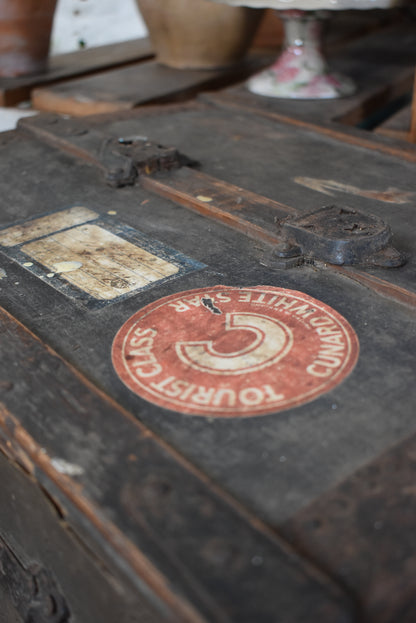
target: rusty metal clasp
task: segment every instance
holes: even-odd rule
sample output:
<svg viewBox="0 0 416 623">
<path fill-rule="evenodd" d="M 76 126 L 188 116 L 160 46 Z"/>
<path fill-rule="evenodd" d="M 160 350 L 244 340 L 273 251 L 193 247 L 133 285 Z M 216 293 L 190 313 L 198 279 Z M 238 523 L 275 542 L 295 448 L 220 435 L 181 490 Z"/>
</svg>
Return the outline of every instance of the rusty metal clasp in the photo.
<svg viewBox="0 0 416 623">
<path fill-rule="evenodd" d="M 167 147 L 151 142 L 146 137 L 134 136 L 125 138 L 109 138 L 103 141 L 99 155 L 99 159 L 106 172 L 106 182 L 113 187 L 120 187 L 134 184 L 137 178 L 143 174 L 150 175 L 158 171 L 166 171 L 179 168 L 191 162 L 173 147 Z"/>
<path fill-rule="evenodd" d="M 352 208 L 334 205 L 330 205 L 301 216 L 288 218 L 281 224 L 283 243 L 276 250 L 276 256 L 280 262 L 285 263 L 285 267 L 297 265 L 306 259 L 319 260 L 337 265 L 361 265 L 387 267 L 399 267 L 405 263 L 407 257 L 392 246 L 392 233 L 389 226 L 378 217 L 360 212 Z"/>
</svg>

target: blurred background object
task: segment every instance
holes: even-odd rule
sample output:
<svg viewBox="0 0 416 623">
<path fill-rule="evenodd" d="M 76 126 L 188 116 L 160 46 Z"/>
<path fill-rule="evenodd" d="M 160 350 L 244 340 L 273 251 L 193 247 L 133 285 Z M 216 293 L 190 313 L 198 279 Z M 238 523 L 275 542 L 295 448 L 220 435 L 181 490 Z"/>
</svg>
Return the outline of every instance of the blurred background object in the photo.
<svg viewBox="0 0 416 623">
<path fill-rule="evenodd" d="M 244 7 L 230 7 L 226 5 L 212 3 L 207 0 L 136 0 L 148 27 L 150 36 L 155 48 L 158 61 L 168 66 L 183 69 L 197 69 L 225 67 L 239 61 L 247 52 L 263 14 L 262 10 L 252 9 Z"/>
<path fill-rule="evenodd" d="M 135 39 L 146 36 L 147 30 L 134 0 L 120 0 L 116 3 L 112 0 L 5 0 L 0 0 L 0 77 L 11 77 L 38 74 L 46 70 L 49 54 L 55 55 L 98 46 Z"/>
<path fill-rule="evenodd" d="M 13 118 L 31 114 L 30 107 L 69 114 L 92 114 L 105 105 L 123 109 L 160 101 L 169 101 L 191 97 L 201 91 L 235 85 L 269 65 L 282 47 L 284 32 L 283 24 L 276 11 L 270 8 L 263 11 L 200 0 L 181 0 L 106 0 L 57 0 L 54 17 L 48 69 L 44 72 L 45 64 L 27 68 L 28 74 L 16 77 L 0 77 L 0 105 L 8 107 L 0 120 L 1 129 L 14 127 Z M 334 11 L 325 36 L 325 50 L 333 70 L 352 77 L 358 88 L 355 97 L 332 102 L 338 112 L 332 110 L 330 101 L 326 105 L 326 118 L 342 118 L 343 122 L 354 125 L 370 122 L 370 128 L 376 134 L 402 140 L 415 136 L 415 119 L 411 126 L 410 91 L 412 54 L 405 52 L 415 32 L 405 35 L 406 25 L 410 30 L 416 16 L 412 5 L 392 10 Z M 165 65 L 154 61 L 155 50 L 149 39 L 146 25 L 138 7 L 139 1 L 149 24 L 153 20 L 158 25 L 162 19 L 175 23 L 171 13 L 185 12 L 173 30 L 188 28 L 176 44 L 172 33 L 166 32 L 165 50 L 170 45 L 172 51 L 158 57 Z M 225 37 L 230 45 L 230 33 L 242 28 L 245 41 L 237 56 L 244 53 L 259 20 L 260 22 L 245 61 L 236 63 L 209 58 L 214 67 L 205 64 L 221 37 Z M 296 112 L 309 118 L 323 115 L 314 109 L 313 102 L 296 102 L 254 96 L 256 105 L 272 106 L 291 115 Z M 204 14 L 201 27 L 203 34 L 198 33 L 193 19 L 197 7 L 201 11 L 230 11 L 239 16 L 239 25 L 215 26 L 213 34 L 208 32 L 208 20 Z M 185 51 L 192 64 L 206 68 L 178 71 L 174 68 L 187 66 L 179 56 Z M 40 11 L 43 1 L 22 0 L 28 11 Z M 16 12 L 19 2 L 15 0 L 0 0 L 0 6 Z M 252 97 L 241 84 L 240 94 Z M 26 31 L 30 33 L 29 21 L 25 15 Z M 378 50 L 391 50 L 395 53 L 381 54 Z M 223 23 L 225 13 L 221 13 L 218 21 Z M 367 0 L 342 0 L 361 2 L 363 7 Z M 395 42 L 400 38 L 402 44 L 398 49 Z M 385 4 L 393 0 L 374 0 Z M 156 9 L 163 14 L 155 18 Z M 322 107 L 318 100 L 314 106 Z"/>
<path fill-rule="evenodd" d="M 51 48 L 51 54 L 53 55 L 125 41 L 147 36 L 146 26 L 137 7 L 135 0 L 93 0 L 58 0 L 55 15 L 52 33 Z"/>
<path fill-rule="evenodd" d="M 11 77 L 41 72 L 46 69 L 48 56 L 51 31 L 56 2 L 56 0 L 0 0 L 0 76 Z"/>
<path fill-rule="evenodd" d="M 285 45 L 282 53 L 272 66 L 251 78 L 248 83 L 248 89 L 253 93 L 269 97 L 295 99 L 332 99 L 354 94 L 355 86 L 350 79 L 339 74 L 330 72 L 323 52 L 322 31 L 321 21 L 328 18 L 332 11 L 352 10 L 387 9 L 399 4 L 401 0 L 213 0 L 232 6 L 245 5 L 249 7 L 275 9 L 283 20 L 285 28 Z"/>
<path fill-rule="evenodd" d="M 284 39 L 284 30 L 282 21 L 278 16 L 277 12 L 271 9 L 265 9 L 263 17 L 257 30 L 253 42 L 253 48 L 259 48 L 268 49 L 272 51 L 280 49 Z"/>
<path fill-rule="evenodd" d="M 122 63 L 130 62 L 151 52 L 147 39 L 147 29 L 134 0 L 32 0 L 0 0 L 0 132 L 14 129 L 19 118 L 37 113 L 30 108 L 30 90 L 38 84 L 68 78 Z M 76 54 L 83 49 L 82 58 Z"/>
</svg>

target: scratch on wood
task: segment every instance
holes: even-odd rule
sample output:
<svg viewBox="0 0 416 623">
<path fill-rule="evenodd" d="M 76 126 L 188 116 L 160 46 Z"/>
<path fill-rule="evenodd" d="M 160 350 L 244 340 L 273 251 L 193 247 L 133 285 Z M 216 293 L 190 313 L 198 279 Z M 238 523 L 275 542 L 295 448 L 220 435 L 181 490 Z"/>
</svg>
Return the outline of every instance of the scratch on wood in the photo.
<svg viewBox="0 0 416 623">
<path fill-rule="evenodd" d="M 76 464 L 67 461 L 61 458 L 56 457 L 51 459 L 51 464 L 59 473 L 64 474 L 71 476 L 79 476 L 84 473 L 84 469 L 80 466 Z"/>
<path fill-rule="evenodd" d="M 348 194 L 381 201 L 386 203 L 403 204 L 409 203 L 415 198 L 415 192 L 407 191 L 402 191 L 399 189 L 391 187 L 384 191 L 372 190 L 364 190 L 354 186 L 333 180 L 329 180 L 306 177 L 294 177 L 295 183 L 333 197 L 335 192 L 340 192 Z"/>
<path fill-rule="evenodd" d="M 330 269 L 335 271 L 352 280 L 359 283 L 364 286 L 385 297 L 412 308 L 416 310 L 416 294 L 413 292 L 400 287 L 368 273 L 365 273 L 355 269 L 339 266 L 331 265 Z"/>
<path fill-rule="evenodd" d="M 35 470 L 35 467 L 33 462 L 25 451 L 21 447 L 15 438 L 15 434 L 16 428 L 20 426 L 7 408 L 4 403 L 0 402 L 0 447 L 9 458 L 15 461 L 25 469 L 28 473 L 33 474 Z"/>
</svg>

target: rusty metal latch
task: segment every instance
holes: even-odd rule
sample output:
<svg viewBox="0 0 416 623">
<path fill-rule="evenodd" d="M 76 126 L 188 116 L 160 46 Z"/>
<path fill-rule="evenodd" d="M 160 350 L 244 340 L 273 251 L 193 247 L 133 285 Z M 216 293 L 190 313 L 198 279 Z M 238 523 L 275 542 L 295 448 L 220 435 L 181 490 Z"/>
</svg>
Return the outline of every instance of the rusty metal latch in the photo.
<svg viewBox="0 0 416 623">
<path fill-rule="evenodd" d="M 87 123 L 82 124 L 79 120 L 64 120 L 56 116 L 22 121 L 21 126 L 77 156 L 95 164 L 104 171 L 106 182 L 114 188 L 141 183 L 146 189 L 229 225 L 256 239 L 262 240 L 273 246 L 273 261 L 275 266 L 285 268 L 296 266 L 306 261 L 320 261 L 335 265 L 347 265 L 376 266 L 391 268 L 402 266 L 406 261 L 406 256 L 392 246 L 392 234 L 389 226 L 378 217 L 361 212 L 350 207 L 330 205 L 302 215 L 294 208 L 234 186 L 195 169 L 197 162 L 180 153 L 175 147 L 167 147 L 151 141 L 146 136 L 131 136 L 123 137 L 109 136 L 97 128 L 89 128 Z M 156 175 L 171 171 L 170 175 Z"/>
<path fill-rule="evenodd" d="M 285 268 L 298 265 L 307 260 L 318 260 L 337 265 L 368 265 L 388 267 L 398 267 L 405 263 L 406 257 L 391 245 L 392 235 L 390 228 L 378 217 L 362 213 L 352 208 L 330 205 L 301 216 L 291 217 L 280 223 L 282 243 L 276 246 L 275 255 L 278 264 Z M 150 176 L 158 172 L 178 169 L 184 166 L 191 166 L 195 163 L 172 147 L 166 147 L 151 142 L 145 137 L 106 139 L 101 148 L 100 160 L 106 172 L 107 183 L 115 188 L 135 183 L 136 179 L 142 175 Z"/>
<path fill-rule="evenodd" d="M 102 144 L 99 156 L 100 161 L 106 172 L 106 182 L 113 187 L 121 187 L 134 184 L 137 178 L 143 174 L 150 175 L 159 171 L 166 171 L 179 168 L 186 165 L 190 165 L 191 161 L 185 156 L 179 153 L 175 147 L 167 147 L 151 142 L 146 137 L 134 136 L 125 138 L 108 138 Z"/>
<path fill-rule="evenodd" d="M 330 205 L 309 213 L 294 218 L 290 217 L 281 224 L 281 230 L 283 241 L 276 249 L 276 258 L 287 268 L 297 265 L 308 259 L 318 260 L 337 265 L 360 265 L 388 267 L 399 267 L 405 263 L 406 257 L 392 246 L 392 233 L 389 226 L 376 216 L 365 214 L 349 207 L 342 207 L 335 205 Z"/>
</svg>

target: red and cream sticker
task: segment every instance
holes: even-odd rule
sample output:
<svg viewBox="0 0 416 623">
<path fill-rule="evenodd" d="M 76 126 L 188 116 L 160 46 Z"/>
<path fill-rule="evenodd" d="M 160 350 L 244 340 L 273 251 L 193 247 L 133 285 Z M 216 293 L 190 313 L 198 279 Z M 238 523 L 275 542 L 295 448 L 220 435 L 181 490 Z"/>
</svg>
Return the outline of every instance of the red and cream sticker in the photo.
<svg viewBox="0 0 416 623">
<path fill-rule="evenodd" d="M 235 288 L 219 286 L 178 293 L 161 299 L 137 312 L 122 326 L 113 343 L 113 364 L 122 381 L 136 394 L 165 408 L 189 414 L 223 417 L 251 416 L 271 413 L 306 403 L 335 387 L 352 371 L 358 358 L 359 342 L 354 330 L 344 318 L 329 306 L 300 292 L 272 287 Z"/>
</svg>

